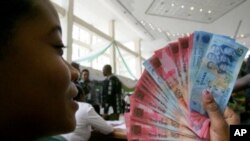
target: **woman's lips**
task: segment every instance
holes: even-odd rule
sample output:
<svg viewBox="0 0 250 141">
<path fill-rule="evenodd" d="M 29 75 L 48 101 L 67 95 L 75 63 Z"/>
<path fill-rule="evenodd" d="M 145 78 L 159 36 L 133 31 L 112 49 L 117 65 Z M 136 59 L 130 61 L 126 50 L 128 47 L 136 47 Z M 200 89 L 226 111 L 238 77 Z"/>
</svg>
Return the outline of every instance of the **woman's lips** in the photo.
<svg viewBox="0 0 250 141">
<path fill-rule="evenodd" d="M 73 111 L 77 111 L 79 107 L 78 103 L 72 99 L 71 102 L 72 108 L 75 110 Z"/>
<path fill-rule="evenodd" d="M 79 107 L 76 101 L 75 101 L 72 99 L 78 95 L 78 91 L 74 83 L 72 81 L 71 83 L 71 91 L 70 95 L 72 108 L 76 111 L 77 111 Z"/>
</svg>

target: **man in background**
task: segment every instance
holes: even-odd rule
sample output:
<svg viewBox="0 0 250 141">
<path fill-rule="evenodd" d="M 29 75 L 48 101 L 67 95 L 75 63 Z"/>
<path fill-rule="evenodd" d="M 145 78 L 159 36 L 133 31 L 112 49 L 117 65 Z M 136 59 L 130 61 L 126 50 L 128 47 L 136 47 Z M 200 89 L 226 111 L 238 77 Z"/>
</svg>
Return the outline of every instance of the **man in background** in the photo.
<svg viewBox="0 0 250 141">
<path fill-rule="evenodd" d="M 111 65 L 105 65 L 103 68 L 103 75 L 106 77 L 104 81 L 103 81 L 102 100 L 102 105 L 104 108 L 104 118 L 110 120 L 119 120 L 119 114 L 122 113 L 122 99 L 121 84 L 120 80 L 114 75 L 112 73 L 112 69 Z M 110 106 L 111 107 L 113 108 L 113 114 L 109 115 L 108 115 Z"/>
<path fill-rule="evenodd" d="M 99 107 L 100 102 L 99 93 L 96 92 L 96 89 L 97 91 L 95 84 L 96 86 L 95 81 L 90 80 L 89 77 L 89 70 L 87 69 L 83 69 L 82 72 L 82 80 L 81 85 L 83 89 L 83 91 L 85 95 L 85 101 L 93 106 L 95 110 L 99 115 L 100 113 L 100 105 Z"/>
</svg>

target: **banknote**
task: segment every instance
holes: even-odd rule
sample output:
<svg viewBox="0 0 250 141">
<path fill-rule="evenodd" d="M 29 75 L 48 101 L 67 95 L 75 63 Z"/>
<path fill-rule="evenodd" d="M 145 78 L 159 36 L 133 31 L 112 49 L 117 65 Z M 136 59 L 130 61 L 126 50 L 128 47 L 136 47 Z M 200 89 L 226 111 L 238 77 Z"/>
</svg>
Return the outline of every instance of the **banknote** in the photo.
<svg viewBox="0 0 250 141">
<path fill-rule="evenodd" d="M 126 128 L 127 130 L 126 129 L 127 136 L 127 140 L 130 141 L 165 141 L 164 139 L 160 140 L 161 139 L 153 139 L 145 138 L 135 137 L 132 135 L 131 134 L 131 130 L 130 125 L 134 122 L 132 121 L 131 120 L 131 113 L 125 113 L 124 115 Z"/>
<path fill-rule="evenodd" d="M 192 87 L 193 81 L 195 79 L 193 79 L 197 73 L 201 64 L 202 59 L 207 50 L 208 46 L 213 35 L 212 33 L 201 31 L 197 31 L 193 33 L 193 42 L 192 47 L 193 45 L 192 51 L 190 57 L 189 74 L 189 88 Z M 189 92 L 190 94 L 190 91 Z"/>
<path fill-rule="evenodd" d="M 209 129 L 210 121 L 208 117 L 203 115 L 199 113 L 194 111 L 190 111 L 189 114 L 189 128 L 194 132 L 201 138 L 203 139 L 207 139 L 209 135 Z"/>
<path fill-rule="evenodd" d="M 198 112 L 206 116 L 206 113 L 201 102 L 201 94 L 203 90 L 209 88 L 215 100 L 219 105 L 220 110 L 223 111 L 227 104 L 228 100 L 230 96 L 239 71 L 245 55 L 248 49 L 232 40 L 223 36 L 213 35 L 213 36 L 208 46 L 208 48 L 202 60 L 199 70 L 196 75 L 195 80 L 190 93 L 190 110 Z"/>
<path fill-rule="evenodd" d="M 179 99 L 183 98 L 178 95 L 175 94 L 179 94 L 174 91 L 178 88 L 171 87 L 171 83 L 174 84 L 172 80 L 171 82 L 171 75 L 169 78 L 168 75 L 166 75 L 164 77 L 164 72 L 160 70 L 163 70 L 159 64 L 158 68 L 156 67 L 154 67 L 154 69 L 156 72 L 158 76 L 162 77 L 165 82 L 167 79 L 167 87 L 168 85 L 174 94 L 177 99 L 176 103 L 177 102 L 178 104 L 178 105 L 182 106 L 182 109 L 187 108 L 185 104 L 184 106 L 185 103 L 182 105 L 181 104 L 182 101 L 178 101 Z M 197 122 L 200 121 L 204 121 L 206 123 L 205 121 L 207 121 L 207 118 L 202 117 L 204 116 L 199 115 L 200 118 L 198 118 L 199 120 L 191 122 L 190 121 L 193 119 L 189 117 L 189 121 L 190 127 L 190 128 L 197 129 L 197 128 L 200 129 L 196 131 L 197 134 L 205 138 L 204 135 L 207 135 L 207 132 L 203 132 L 208 130 L 205 130 L 208 128 L 208 124 L 203 124 L 204 126 L 201 126 L 202 124 L 199 124 L 204 122 Z M 170 69 L 171 69 L 171 64 L 166 64 L 164 68 L 169 70 Z M 164 60 L 168 60 L 167 62 L 171 61 L 171 58 L 167 58 L 169 55 L 169 53 L 165 59 L 162 59 L 162 63 Z M 152 61 L 151 59 L 151 63 L 152 62 L 156 64 L 158 64 L 160 63 L 154 60 Z M 181 87 L 176 82 L 177 87 L 180 89 Z M 187 117 L 188 114 L 184 111 L 185 114 L 184 117 Z M 172 65 L 173 66 L 172 68 L 174 69 L 176 68 Z M 159 52 L 157 53 L 162 53 L 163 51 Z M 158 57 L 158 55 L 156 59 L 160 58 Z M 173 78 L 175 77 L 173 76 L 172 76 Z M 145 68 L 147 69 L 146 66 Z M 194 115 L 193 113 L 192 115 Z"/>
<path fill-rule="evenodd" d="M 184 83 L 183 77 L 184 77 L 182 73 L 183 72 L 182 68 L 183 70 L 182 65 L 182 58 L 181 60 L 182 54 L 181 54 L 182 52 L 180 50 L 180 46 L 179 48 L 180 45 L 178 41 L 174 41 L 176 42 L 172 42 L 167 45 L 169 45 L 168 50 L 169 50 L 169 54 L 171 54 L 171 58 L 173 61 L 177 70 L 178 74 L 179 82 L 183 87 Z"/>
<path fill-rule="evenodd" d="M 174 107 L 182 114 L 184 114 L 183 112 L 177 103 L 176 104 L 177 99 L 173 93 L 170 89 L 166 84 L 162 77 L 157 74 L 157 73 L 150 61 L 154 60 L 152 59 L 157 59 L 155 55 L 152 56 L 152 57 L 145 61 L 144 62 L 143 64 L 145 68 L 152 77 L 157 84 L 162 90 L 167 98 L 174 103 Z M 156 63 L 160 63 L 158 60 Z"/>
<path fill-rule="evenodd" d="M 145 69 L 142 75 L 137 84 L 139 88 L 141 84 L 142 85 L 147 88 L 144 89 L 147 89 L 150 93 L 151 94 L 155 97 L 157 97 L 157 98 L 165 103 L 165 102 L 167 103 L 171 103 L 171 101 L 166 96 L 162 90 L 156 83 L 150 75 Z"/>
<path fill-rule="evenodd" d="M 193 48 L 190 57 L 191 57 L 190 59 L 189 74 L 189 78 L 193 78 L 197 76 L 194 76 L 197 74 L 204 56 L 207 51 L 209 44 L 213 36 L 218 36 L 223 38 L 223 40 L 231 41 L 235 41 L 235 40 L 227 36 L 222 35 L 214 34 L 207 32 L 201 31 L 197 31 L 193 33 Z M 190 79 L 189 82 L 190 82 L 189 86 L 190 88 L 193 83 L 194 79 Z"/>
<path fill-rule="evenodd" d="M 173 113 L 174 116 L 178 110 L 175 106 L 175 102 L 170 100 L 171 99 L 168 99 L 164 93 L 155 82 L 148 72 L 145 69 L 142 75 L 137 84 L 139 89 L 141 89 L 143 88 L 145 92 L 146 92 L 159 101 L 169 109 L 171 113 Z"/>
<path fill-rule="evenodd" d="M 192 137 L 196 137 L 196 134 L 189 129 L 187 125 L 186 127 L 186 123 L 182 123 L 184 122 L 180 119 L 183 117 L 179 117 L 175 118 L 178 119 L 177 121 L 170 118 L 166 116 L 160 114 L 144 105 L 140 103 L 135 101 L 131 101 L 131 106 L 130 110 L 131 116 L 132 119 L 142 123 L 145 124 L 149 124 L 153 126 L 156 126 L 167 129 L 180 134 Z"/>
<path fill-rule="evenodd" d="M 164 92 L 165 94 L 168 98 L 169 99 L 175 103 L 174 107 L 176 107 L 180 113 L 181 114 L 184 116 L 187 114 L 185 113 L 187 109 L 182 106 L 186 103 L 185 102 L 183 98 L 181 94 L 180 96 L 180 93 L 174 93 L 169 87 L 165 80 L 164 81 L 163 73 L 158 74 L 160 73 L 158 72 L 162 72 L 161 67 L 158 67 L 162 65 L 156 56 L 157 55 L 153 55 L 150 59 L 147 60 L 143 63 L 145 68 L 149 73 L 155 81 Z M 183 103 L 184 104 L 179 104 L 179 103 Z"/>
<path fill-rule="evenodd" d="M 132 96 L 130 96 L 130 112 L 126 118 L 126 125 L 128 129 L 128 140 L 146 141 L 175 140 L 202 140 L 209 138 L 210 124 L 210 120 L 204 109 L 202 102 L 202 91 L 209 90 L 212 94 L 221 111 L 223 112 L 227 104 L 233 88 L 247 50 L 247 48 L 239 44 L 227 36 L 201 31 L 196 31 L 189 36 L 180 38 L 175 42 L 168 43 L 165 47 L 155 51 L 154 55 L 148 59 L 143 64 L 145 69 L 137 83 L 136 88 Z"/>
<path fill-rule="evenodd" d="M 165 130 L 167 129 L 156 127 L 158 126 L 153 126 L 146 124 L 141 123 L 133 120 L 133 119 L 130 118 L 130 122 L 128 126 L 129 127 L 128 132 L 128 138 L 132 140 L 137 139 L 152 139 L 163 140 L 180 141 L 194 141 L 201 140 L 197 137 L 192 138 L 184 135 L 179 134 L 170 130 Z"/>
<path fill-rule="evenodd" d="M 181 75 L 182 73 L 183 89 L 184 91 L 182 92 L 186 93 L 183 95 L 188 95 L 189 89 L 189 66 L 191 54 L 193 46 L 193 34 L 192 34 L 189 36 L 183 37 L 178 39 L 179 43 L 179 49 L 181 53 L 180 52 L 181 56 L 181 66 L 182 70 Z M 189 97 L 187 96 L 185 100 L 187 103 L 188 104 L 189 104 L 188 101 L 189 101 Z"/>
<path fill-rule="evenodd" d="M 181 54 L 179 52 L 178 46 L 178 42 L 171 42 L 173 43 L 169 43 L 169 45 L 161 49 L 155 51 L 155 54 L 158 59 L 159 60 L 164 72 L 170 72 L 171 75 L 169 77 L 173 79 L 174 79 L 175 83 L 181 86 L 182 85 L 181 76 L 181 70 L 180 65 L 181 67 L 181 62 L 178 60 L 181 60 Z M 167 77 L 166 75 L 164 75 L 165 78 L 163 79 L 167 79 Z M 152 63 L 154 62 L 153 60 Z"/>
<path fill-rule="evenodd" d="M 154 68 L 159 76 L 161 76 L 170 89 L 174 94 L 177 99 L 180 106 L 181 106 L 182 110 L 186 111 L 187 107 L 187 102 L 186 100 L 188 96 L 184 94 L 186 94 L 182 88 L 180 81 L 180 79 L 178 76 L 178 74 L 176 66 L 174 63 L 173 59 L 171 57 L 169 52 L 169 48 L 165 48 L 162 50 L 155 51 L 156 57 L 158 58 L 152 58 L 151 63 Z"/>
<path fill-rule="evenodd" d="M 173 118 L 171 115 L 171 112 L 168 112 L 167 108 L 168 109 L 165 105 L 164 105 L 160 103 L 155 99 L 149 95 L 148 94 L 144 94 L 146 93 L 140 90 L 142 89 L 136 89 L 134 93 L 130 96 L 130 101 L 133 101 L 133 99 L 136 99 L 137 101 L 142 103 L 148 106 L 148 107 L 153 109 L 162 114 L 166 114 L 166 116 L 170 116 L 168 117 Z"/>
<path fill-rule="evenodd" d="M 151 96 L 141 89 L 136 89 L 132 96 L 130 96 L 130 101 L 136 101 L 141 103 L 163 115 L 164 115 L 172 119 L 173 119 L 177 120 L 176 116 L 172 111 L 172 109 L 170 109 L 153 97 Z"/>
<path fill-rule="evenodd" d="M 206 89 L 210 90 L 215 100 L 218 105 L 220 110 L 223 112 L 227 104 L 233 88 L 235 82 L 241 65 L 243 61 L 245 55 L 247 51 L 247 48 L 226 37 L 218 35 L 213 35 L 213 36 L 203 57 L 198 71 L 194 79 L 193 84 L 191 88 L 189 106 L 190 104 L 190 110 L 191 114 L 196 113 L 196 117 L 204 120 L 191 119 L 193 117 L 190 117 L 191 127 L 193 131 L 197 133 L 201 137 L 205 137 L 207 135 L 206 130 L 207 130 L 203 122 L 207 120 L 202 116 L 208 116 L 203 106 L 202 101 L 202 92 Z"/>
</svg>

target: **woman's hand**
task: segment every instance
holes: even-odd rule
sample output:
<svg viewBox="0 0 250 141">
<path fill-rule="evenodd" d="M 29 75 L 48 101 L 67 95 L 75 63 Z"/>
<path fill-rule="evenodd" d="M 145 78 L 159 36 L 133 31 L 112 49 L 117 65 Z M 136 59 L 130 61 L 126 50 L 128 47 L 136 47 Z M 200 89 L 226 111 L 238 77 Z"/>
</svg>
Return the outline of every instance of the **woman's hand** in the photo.
<svg viewBox="0 0 250 141">
<path fill-rule="evenodd" d="M 231 140 L 228 138 L 230 137 L 229 133 L 229 125 L 232 124 L 240 124 L 240 119 L 239 117 L 234 111 L 227 107 L 225 110 L 224 114 L 221 113 L 218 106 L 214 100 L 213 96 L 212 95 L 209 91 L 205 91 L 203 95 L 203 101 L 204 107 L 208 114 L 211 121 L 210 128 L 210 141 L 227 141 Z"/>
</svg>

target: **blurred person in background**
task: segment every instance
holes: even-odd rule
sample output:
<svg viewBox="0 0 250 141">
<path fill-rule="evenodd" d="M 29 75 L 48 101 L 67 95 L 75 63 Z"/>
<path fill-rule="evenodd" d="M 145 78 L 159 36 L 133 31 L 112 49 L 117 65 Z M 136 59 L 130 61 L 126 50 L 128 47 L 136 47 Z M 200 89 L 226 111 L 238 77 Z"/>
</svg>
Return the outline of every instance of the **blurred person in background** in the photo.
<svg viewBox="0 0 250 141">
<path fill-rule="evenodd" d="M 78 92 L 78 97 L 80 94 L 84 94 L 84 92 L 81 83 L 80 85 L 80 77 L 74 81 L 75 84 L 77 88 Z M 71 66 L 74 68 L 76 69 L 74 70 L 78 70 L 77 71 L 80 75 L 80 65 L 79 64 L 75 62 L 71 62 Z"/>
<path fill-rule="evenodd" d="M 96 92 L 97 90 L 95 81 L 90 80 L 89 76 L 90 74 L 89 70 L 87 69 L 83 69 L 82 72 L 82 81 L 80 83 L 82 87 L 85 97 L 85 101 L 93 106 L 95 110 L 99 115 L 100 113 L 100 97 L 98 92 Z"/>
<path fill-rule="evenodd" d="M 119 115 L 123 112 L 122 103 L 122 92 L 121 83 L 119 79 L 114 75 L 112 73 L 112 69 L 111 65 L 108 65 L 108 64 L 103 67 L 103 75 L 106 77 L 104 81 L 103 80 L 102 98 L 102 105 L 104 108 L 104 118 L 110 120 L 119 120 Z M 113 114 L 109 115 L 109 110 L 111 106 L 113 110 Z"/>
<path fill-rule="evenodd" d="M 89 104 L 84 102 L 85 96 L 81 93 L 78 94 L 76 98 L 73 99 L 76 100 L 79 106 L 79 108 L 76 113 L 76 127 L 74 131 L 68 134 L 64 134 L 63 137 L 64 137 L 69 141 L 88 141 L 91 136 L 91 132 L 94 130 L 99 132 L 105 135 L 112 133 L 114 129 L 113 128 L 111 125 L 107 124 L 105 120 L 98 114 L 95 111 L 92 105 Z"/>
</svg>

